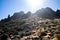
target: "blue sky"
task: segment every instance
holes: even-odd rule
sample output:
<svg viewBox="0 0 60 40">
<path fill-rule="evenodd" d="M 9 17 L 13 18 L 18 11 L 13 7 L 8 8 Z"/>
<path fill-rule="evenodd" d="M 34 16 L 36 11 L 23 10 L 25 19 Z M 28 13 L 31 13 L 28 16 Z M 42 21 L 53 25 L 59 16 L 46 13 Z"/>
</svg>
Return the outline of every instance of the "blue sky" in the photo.
<svg viewBox="0 0 60 40">
<path fill-rule="evenodd" d="M 38 8 L 34 10 L 33 8 L 33 11 L 32 10 L 28 5 L 27 6 L 26 0 L 0 0 L 0 19 L 6 18 L 8 15 L 8 14 L 13 15 L 13 13 L 21 11 L 24 11 L 26 14 L 27 11 L 35 12 L 37 10 L 42 8 L 49 7 L 53 9 L 54 10 L 60 9 L 60 0 L 42 0 L 45 2 L 41 5 L 44 5 L 42 7 L 38 7 Z"/>
</svg>

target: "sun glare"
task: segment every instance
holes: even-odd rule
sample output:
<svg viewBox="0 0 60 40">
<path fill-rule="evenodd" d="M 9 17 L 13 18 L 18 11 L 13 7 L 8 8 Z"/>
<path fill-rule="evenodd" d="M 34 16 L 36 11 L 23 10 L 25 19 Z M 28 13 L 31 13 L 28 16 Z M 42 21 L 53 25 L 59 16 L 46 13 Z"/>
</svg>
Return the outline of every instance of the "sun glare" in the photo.
<svg viewBox="0 0 60 40">
<path fill-rule="evenodd" d="M 43 4 L 43 1 L 41 0 L 27 0 L 27 3 L 29 6 L 30 7 L 33 9 L 35 9 L 39 7 L 40 5 L 40 8 Z"/>
</svg>

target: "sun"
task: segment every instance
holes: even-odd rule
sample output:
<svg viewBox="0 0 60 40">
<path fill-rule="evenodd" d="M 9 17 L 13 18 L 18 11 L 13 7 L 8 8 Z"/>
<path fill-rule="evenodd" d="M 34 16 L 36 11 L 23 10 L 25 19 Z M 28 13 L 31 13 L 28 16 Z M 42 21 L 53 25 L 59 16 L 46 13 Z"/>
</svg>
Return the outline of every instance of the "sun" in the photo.
<svg viewBox="0 0 60 40">
<path fill-rule="evenodd" d="M 27 0 L 27 4 L 28 4 L 30 8 L 35 9 L 39 7 L 40 5 L 40 8 L 43 4 L 43 1 L 41 0 Z"/>
</svg>

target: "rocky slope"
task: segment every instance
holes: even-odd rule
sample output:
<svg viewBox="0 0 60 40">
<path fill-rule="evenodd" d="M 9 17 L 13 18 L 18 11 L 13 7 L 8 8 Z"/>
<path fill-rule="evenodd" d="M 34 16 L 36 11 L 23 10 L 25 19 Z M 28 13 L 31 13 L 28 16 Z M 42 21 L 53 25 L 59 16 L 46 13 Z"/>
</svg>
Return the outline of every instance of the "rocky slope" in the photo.
<svg viewBox="0 0 60 40">
<path fill-rule="evenodd" d="M 19 37 L 21 40 L 27 39 L 28 40 L 32 39 L 32 40 L 35 40 L 36 39 L 40 40 L 41 38 L 44 38 L 47 40 L 50 38 L 51 40 L 52 38 L 56 37 L 57 40 L 58 40 L 58 38 L 60 38 L 60 10 L 54 11 L 50 8 L 48 6 L 47 8 L 42 8 L 43 9 L 37 10 L 34 14 L 29 11 L 30 12 L 24 13 L 22 10 L 21 12 L 16 12 L 11 17 L 9 14 L 7 18 L 3 19 L 0 21 L 0 38 L 3 34 L 12 35 L 14 36 L 18 34 L 19 35 Z M 48 39 L 46 39 L 46 37 L 49 37 Z M 60 39 L 59 40 L 60 40 Z"/>
</svg>

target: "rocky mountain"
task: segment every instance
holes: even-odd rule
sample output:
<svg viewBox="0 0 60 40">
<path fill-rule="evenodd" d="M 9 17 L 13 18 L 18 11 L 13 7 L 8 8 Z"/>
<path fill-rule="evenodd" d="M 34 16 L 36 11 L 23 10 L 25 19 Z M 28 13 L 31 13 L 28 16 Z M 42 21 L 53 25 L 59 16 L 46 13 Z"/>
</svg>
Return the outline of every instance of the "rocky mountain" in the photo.
<svg viewBox="0 0 60 40">
<path fill-rule="evenodd" d="M 4 26 L 2 25 L 5 24 L 7 21 L 7 23 L 12 22 L 12 20 L 15 22 L 25 21 L 28 22 L 30 21 L 32 25 L 32 22 L 37 22 L 39 18 L 48 19 L 53 19 L 60 18 L 60 10 L 55 11 L 48 7 L 44 8 L 38 10 L 34 13 L 31 13 L 30 11 L 26 13 L 22 12 L 24 11 L 16 12 L 11 16 L 9 14 L 8 17 L 4 19 L 3 18 L 0 22 L 0 27 Z M 15 24 L 14 22 L 12 25 Z M 19 21 L 16 21 L 17 20 Z"/>
<path fill-rule="evenodd" d="M 14 13 L 12 17 L 10 18 L 14 19 L 17 18 L 15 19 L 22 18 L 27 18 L 32 16 L 30 15 L 35 16 L 36 15 L 40 18 L 46 18 L 51 19 L 56 18 L 60 18 L 60 10 L 55 11 L 48 7 L 44 8 L 37 10 L 35 13 L 31 13 L 30 11 L 26 13 L 22 12 L 24 11 Z"/>
<path fill-rule="evenodd" d="M 19 24 L 21 27 L 23 23 L 23 25 L 28 25 L 25 23 L 29 23 L 27 24 L 31 26 L 28 26 L 33 29 L 32 26 L 34 21 L 34 23 L 37 23 L 40 18 L 47 19 L 53 19 L 60 18 L 60 10 L 55 11 L 48 7 L 44 8 L 38 10 L 34 13 L 31 13 L 30 11 L 26 13 L 22 12 L 24 11 L 16 12 L 11 16 L 9 14 L 8 17 L 4 19 L 3 18 L 0 22 L 0 28 L 7 27 L 7 28 L 14 25 L 14 28 L 16 26 L 17 27 L 18 26 L 19 28 Z"/>
<path fill-rule="evenodd" d="M 35 14 L 37 14 L 38 17 L 43 18 L 54 18 L 55 17 L 55 13 L 51 8 L 47 7 L 48 8 L 43 8 L 37 11 Z"/>
<path fill-rule="evenodd" d="M 8 18 L 9 18 L 9 20 L 14 19 L 14 20 L 19 19 L 24 19 L 34 16 L 41 18 L 45 18 L 49 19 L 60 18 L 60 10 L 55 11 L 48 7 L 44 8 L 43 8 L 36 11 L 35 13 L 31 13 L 30 11 L 26 13 L 23 12 L 25 11 L 16 12 L 11 16 L 9 15 L 7 15 L 11 17 L 10 18 L 9 17 L 4 19 L 1 20 L 1 22 L 8 21 Z"/>
<path fill-rule="evenodd" d="M 10 18 L 15 19 L 19 19 L 19 18 L 23 19 L 27 18 L 31 16 L 31 12 L 27 12 L 26 14 L 22 11 L 14 13 L 12 17 Z"/>
<path fill-rule="evenodd" d="M 0 21 L 0 35 L 2 35 L 4 33 L 9 35 L 12 32 L 13 35 L 15 34 L 15 32 L 21 32 L 19 34 L 22 37 L 22 36 L 29 36 L 28 38 L 30 38 L 32 36 L 32 34 L 34 34 L 33 36 L 34 36 L 33 38 L 37 36 L 34 36 L 34 35 L 37 35 L 40 34 L 40 31 L 39 30 L 42 29 L 45 32 L 44 35 L 46 32 L 50 31 L 55 33 L 55 31 L 54 31 L 56 29 L 57 32 L 60 33 L 59 31 L 60 29 L 59 28 L 60 27 L 60 10 L 55 11 L 48 7 L 47 8 L 42 8 L 42 9 L 37 10 L 35 13 L 32 13 L 30 11 L 29 12 L 25 13 L 23 11 L 20 11 L 20 12 L 16 12 L 12 16 L 8 15 L 8 17 L 7 18 L 3 19 Z M 34 30 L 35 32 L 32 32 Z M 31 36 L 28 35 L 31 35 Z M 52 19 L 54 19 L 52 20 Z M 35 29 L 37 29 L 35 30 Z M 45 29 L 45 31 L 44 30 Z M 57 27 L 56 27 L 57 26 Z M 44 28 L 44 29 L 43 28 Z M 54 30 L 53 29 L 54 29 Z M 57 29 L 58 29 L 58 30 Z M 38 32 L 39 31 L 39 32 Z M 34 33 L 35 33 L 35 34 Z M 38 36 L 39 37 L 39 36 Z M 24 38 L 24 37 L 23 38 Z"/>
</svg>

